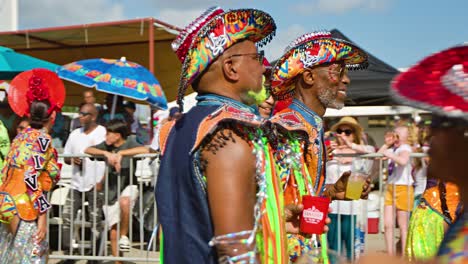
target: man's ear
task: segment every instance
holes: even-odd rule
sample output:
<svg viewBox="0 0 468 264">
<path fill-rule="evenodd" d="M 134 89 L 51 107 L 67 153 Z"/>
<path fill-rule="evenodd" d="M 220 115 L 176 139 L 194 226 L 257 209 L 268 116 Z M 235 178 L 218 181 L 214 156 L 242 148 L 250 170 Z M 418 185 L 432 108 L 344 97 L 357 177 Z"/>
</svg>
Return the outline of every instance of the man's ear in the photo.
<svg viewBox="0 0 468 264">
<path fill-rule="evenodd" d="M 232 60 L 234 59 L 228 57 L 222 60 L 222 64 L 221 66 L 223 73 L 227 80 L 232 81 L 238 81 L 239 79 L 238 69 L 239 65 L 240 65 L 239 60 Z"/>
<path fill-rule="evenodd" d="M 301 81 L 305 84 L 304 87 L 309 87 L 313 85 L 315 80 L 315 74 L 312 70 L 308 69 L 305 69 L 301 75 Z"/>
<path fill-rule="evenodd" d="M 314 85 L 315 77 L 315 73 L 309 69 L 305 69 L 300 75 L 296 76 L 296 85 L 300 85 L 302 88 L 306 89 L 313 86 Z"/>
</svg>

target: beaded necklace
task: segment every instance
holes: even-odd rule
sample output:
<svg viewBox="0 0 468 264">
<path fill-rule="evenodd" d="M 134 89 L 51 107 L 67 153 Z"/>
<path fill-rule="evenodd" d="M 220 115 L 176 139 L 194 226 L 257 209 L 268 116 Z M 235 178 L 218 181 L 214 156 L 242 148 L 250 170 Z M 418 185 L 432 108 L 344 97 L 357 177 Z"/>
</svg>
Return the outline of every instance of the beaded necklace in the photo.
<svg viewBox="0 0 468 264">
<path fill-rule="evenodd" d="M 243 111 L 251 113 L 257 114 L 257 110 L 253 108 L 242 103 L 231 98 L 214 94 L 205 94 L 203 95 L 199 95 L 196 97 L 197 103 L 197 105 L 203 106 L 216 105 L 228 105 Z"/>
<path fill-rule="evenodd" d="M 321 178 L 323 168 L 326 161 L 326 156 L 323 155 L 325 151 L 323 144 L 324 133 L 323 124 L 323 120 L 320 116 L 310 109 L 297 99 L 293 99 L 293 101 L 289 108 L 299 113 L 312 127 L 316 127 L 319 133 L 317 139 L 316 137 L 315 142 L 310 142 L 310 144 L 315 144 L 318 149 L 318 153 L 317 172 L 315 176 L 316 181 L 313 185 L 314 192 L 310 192 L 313 194 L 320 195 L 322 192 L 322 190 L 318 190 L 320 182 L 320 176 Z"/>
</svg>

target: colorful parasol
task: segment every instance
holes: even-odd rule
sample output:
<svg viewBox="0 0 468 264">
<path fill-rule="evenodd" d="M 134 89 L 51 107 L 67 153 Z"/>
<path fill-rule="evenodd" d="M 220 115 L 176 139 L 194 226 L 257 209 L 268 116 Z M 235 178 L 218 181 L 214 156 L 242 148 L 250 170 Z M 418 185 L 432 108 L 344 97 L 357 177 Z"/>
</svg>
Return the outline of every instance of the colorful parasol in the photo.
<svg viewBox="0 0 468 264">
<path fill-rule="evenodd" d="M 60 78 L 88 87 L 95 87 L 99 91 L 105 92 L 110 94 L 119 95 L 137 100 L 146 101 L 152 105 L 161 109 L 167 109 L 167 100 L 159 82 L 146 68 L 136 63 L 128 61 L 123 56 L 120 60 L 112 59 L 89 59 L 70 63 L 59 68 L 57 72 Z"/>
</svg>

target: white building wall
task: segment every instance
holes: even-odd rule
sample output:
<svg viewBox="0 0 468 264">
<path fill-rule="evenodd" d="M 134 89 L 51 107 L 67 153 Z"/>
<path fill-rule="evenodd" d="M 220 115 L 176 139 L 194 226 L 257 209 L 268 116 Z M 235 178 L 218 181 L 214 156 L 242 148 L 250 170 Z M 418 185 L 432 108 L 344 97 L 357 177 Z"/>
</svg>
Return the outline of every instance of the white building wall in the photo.
<svg viewBox="0 0 468 264">
<path fill-rule="evenodd" d="M 18 30 L 18 0 L 0 0 L 0 31 L 13 31 Z"/>
</svg>

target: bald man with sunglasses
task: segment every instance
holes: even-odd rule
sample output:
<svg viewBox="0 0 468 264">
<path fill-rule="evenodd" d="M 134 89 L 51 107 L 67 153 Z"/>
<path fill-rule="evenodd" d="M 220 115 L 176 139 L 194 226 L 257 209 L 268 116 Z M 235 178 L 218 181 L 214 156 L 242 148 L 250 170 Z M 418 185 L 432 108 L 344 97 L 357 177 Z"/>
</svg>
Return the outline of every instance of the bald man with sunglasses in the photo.
<svg viewBox="0 0 468 264">
<path fill-rule="evenodd" d="M 268 143 L 260 127 L 262 120 L 253 108 L 246 104 L 249 91 L 259 92 L 262 87 L 262 76 L 265 71 L 263 64 L 263 52 L 258 51 L 258 47 L 268 43 L 274 33 L 276 27 L 272 18 L 266 13 L 258 10 L 246 9 L 224 11 L 220 8 L 210 8 L 180 33 L 172 45 L 183 66 L 179 85 L 178 104 L 183 112 L 183 98 L 189 85 L 198 93 L 196 105 L 178 119 L 170 121 L 162 126 L 159 141 L 161 152 L 161 163 L 155 190 L 158 213 L 163 235 L 163 246 L 160 254 L 166 263 L 287 263 L 285 244 L 284 215 L 280 185 L 271 160 Z"/>
<path fill-rule="evenodd" d="M 95 194 L 93 190 L 94 186 L 100 179 L 99 175 L 95 175 L 89 172 L 85 173 L 83 167 L 85 159 L 77 157 L 73 157 L 64 159 L 66 163 L 72 166 L 71 191 L 68 196 L 63 211 L 63 236 L 62 240 L 64 249 L 69 249 L 71 245 L 70 231 L 72 223 L 72 218 L 81 207 L 82 196 L 85 196 L 90 205 L 88 208 L 90 214 L 98 213 L 97 221 L 99 221 L 99 215 L 101 212 L 101 204 L 102 200 L 96 199 L 97 203 L 93 204 Z M 106 129 L 102 126 L 96 123 L 98 112 L 94 104 L 84 104 L 80 107 L 79 114 L 79 119 L 81 127 L 72 131 L 64 147 L 64 154 L 73 155 L 83 155 L 84 151 L 87 147 L 99 144 L 105 140 L 106 133 Z M 91 166 L 98 166 L 95 163 Z"/>
</svg>

